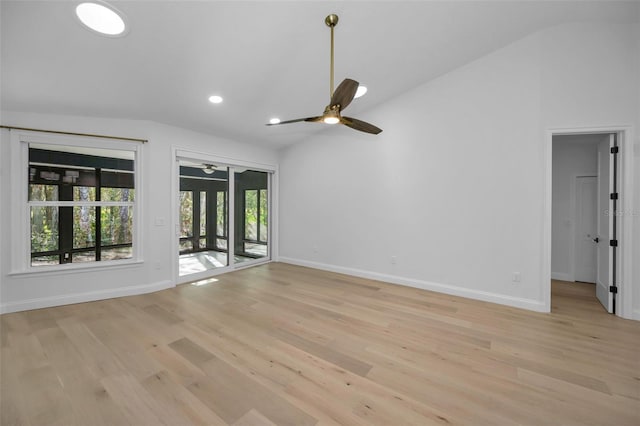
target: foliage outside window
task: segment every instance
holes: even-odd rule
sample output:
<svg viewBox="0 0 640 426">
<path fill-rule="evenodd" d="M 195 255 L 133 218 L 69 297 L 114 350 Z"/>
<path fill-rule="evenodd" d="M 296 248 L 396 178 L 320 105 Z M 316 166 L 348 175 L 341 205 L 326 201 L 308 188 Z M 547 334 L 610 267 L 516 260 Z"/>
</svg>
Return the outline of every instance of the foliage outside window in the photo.
<svg viewBox="0 0 640 426">
<path fill-rule="evenodd" d="M 180 238 L 193 236 L 193 191 L 180 191 Z"/>
<path fill-rule="evenodd" d="M 206 231 L 207 217 L 207 208 L 206 210 L 207 202 L 207 191 L 200 191 L 200 237 L 206 237 L 207 233 Z M 199 245 L 204 246 L 202 243 Z M 206 246 L 206 240 L 205 243 Z"/>
<path fill-rule="evenodd" d="M 245 233 L 245 239 L 251 241 L 267 242 L 268 236 L 268 201 L 266 188 L 258 190 L 245 190 L 245 212 L 244 217 L 245 225 L 244 229 Z"/>
</svg>

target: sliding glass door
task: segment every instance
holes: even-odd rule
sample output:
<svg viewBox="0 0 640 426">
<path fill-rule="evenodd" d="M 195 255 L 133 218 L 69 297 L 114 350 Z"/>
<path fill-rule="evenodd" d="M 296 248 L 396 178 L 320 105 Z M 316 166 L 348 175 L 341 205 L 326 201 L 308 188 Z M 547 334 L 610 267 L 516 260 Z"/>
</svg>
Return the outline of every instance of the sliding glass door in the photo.
<svg viewBox="0 0 640 426">
<path fill-rule="evenodd" d="M 226 270 L 263 262 L 270 260 L 270 173 L 225 165 L 208 163 L 185 158 L 178 161 L 179 175 L 178 208 L 179 281 L 186 282 L 192 279 L 199 279 Z"/>
<path fill-rule="evenodd" d="M 201 164 L 188 160 L 179 160 L 179 275 L 183 276 L 225 267 L 229 265 L 228 244 L 228 214 L 229 172 L 227 167 L 210 164 Z"/>
<path fill-rule="evenodd" d="M 235 253 L 239 262 L 246 262 L 260 260 L 269 257 L 269 174 L 265 172 L 250 170 L 236 169 L 234 174 L 235 198 L 234 208 L 235 214 L 234 230 L 235 242 Z"/>
</svg>

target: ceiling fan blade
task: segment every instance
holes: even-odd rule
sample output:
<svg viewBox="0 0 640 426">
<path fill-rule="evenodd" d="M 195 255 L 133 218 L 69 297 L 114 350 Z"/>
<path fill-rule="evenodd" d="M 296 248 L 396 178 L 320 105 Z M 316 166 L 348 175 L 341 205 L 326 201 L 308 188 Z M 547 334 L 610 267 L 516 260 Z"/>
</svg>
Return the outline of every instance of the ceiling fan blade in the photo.
<svg viewBox="0 0 640 426">
<path fill-rule="evenodd" d="M 341 123 L 353 129 L 364 132 L 374 134 L 379 134 L 383 130 L 369 123 L 354 118 L 348 117 L 342 117 Z"/>
<path fill-rule="evenodd" d="M 319 117 L 311 117 L 282 121 L 278 123 L 268 123 L 265 125 L 270 126 L 285 124 L 289 124 L 292 123 L 305 121 L 308 122 L 314 122 L 321 121 L 323 117 L 321 116 L 317 116 Z"/>
<path fill-rule="evenodd" d="M 332 96 L 330 106 L 340 105 L 339 111 L 344 110 L 351 102 L 354 98 L 359 85 L 357 81 L 347 78 L 340 83 L 340 84 L 335 90 Z"/>
</svg>

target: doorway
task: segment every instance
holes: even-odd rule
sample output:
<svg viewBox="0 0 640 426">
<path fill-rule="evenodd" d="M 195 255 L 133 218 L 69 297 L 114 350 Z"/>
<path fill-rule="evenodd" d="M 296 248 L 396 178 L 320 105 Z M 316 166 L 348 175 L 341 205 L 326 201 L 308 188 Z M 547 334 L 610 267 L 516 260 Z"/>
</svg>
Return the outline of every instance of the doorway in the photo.
<svg viewBox="0 0 640 426">
<path fill-rule="evenodd" d="M 598 227 L 598 217 L 597 213 L 598 209 L 598 176 L 577 176 L 575 186 L 576 190 L 575 205 L 575 225 L 576 229 L 575 236 L 575 252 L 574 281 L 595 284 L 597 275 L 597 244 L 599 244 Z"/>
<path fill-rule="evenodd" d="M 548 132 L 546 164 L 547 168 L 545 231 L 545 269 L 549 279 L 544 282 L 547 307 L 551 310 L 551 279 L 573 282 L 577 281 L 595 283 L 593 293 L 608 312 L 625 317 L 631 317 L 631 218 L 624 215 L 625 208 L 632 206 L 632 155 L 626 155 L 630 146 L 630 129 L 609 129 L 577 130 L 567 129 Z"/>
<path fill-rule="evenodd" d="M 177 264 L 174 275 L 177 283 L 199 281 L 227 271 L 270 261 L 271 257 L 272 203 L 271 182 L 273 171 L 218 161 L 214 158 L 203 154 L 185 153 L 176 150 L 175 184 L 174 189 L 176 202 L 174 206 L 176 229 L 175 241 Z"/>
</svg>

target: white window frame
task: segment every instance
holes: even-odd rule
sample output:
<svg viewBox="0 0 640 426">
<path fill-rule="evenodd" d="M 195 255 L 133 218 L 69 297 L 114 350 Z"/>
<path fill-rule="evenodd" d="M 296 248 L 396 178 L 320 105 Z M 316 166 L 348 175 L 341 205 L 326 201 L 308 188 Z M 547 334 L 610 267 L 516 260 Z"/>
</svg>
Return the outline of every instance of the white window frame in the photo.
<svg viewBox="0 0 640 426">
<path fill-rule="evenodd" d="M 16 224 L 11 231 L 12 249 L 10 275 L 33 274 L 63 273 L 73 270 L 92 270 L 128 266 L 143 262 L 141 238 L 143 211 L 142 192 L 142 156 L 143 146 L 142 142 L 69 135 L 52 135 L 34 132 L 13 130 L 11 134 L 11 164 L 10 168 L 11 184 L 11 223 Z M 46 202 L 29 202 L 28 197 L 29 173 L 29 147 L 30 143 L 52 145 L 58 145 L 62 147 L 79 147 L 101 149 L 129 151 L 134 154 L 134 182 L 135 194 L 134 201 L 127 204 L 133 207 L 132 241 L 132 258 L 126 259 L 36 266 L 31 266 L 31 236 L 30 207 L 45 205 L 49 206 L 80 205 L 95 206 L 122 205 L 122 202 L 74 202 L 68 201 Z"/>
</svg>

